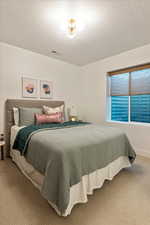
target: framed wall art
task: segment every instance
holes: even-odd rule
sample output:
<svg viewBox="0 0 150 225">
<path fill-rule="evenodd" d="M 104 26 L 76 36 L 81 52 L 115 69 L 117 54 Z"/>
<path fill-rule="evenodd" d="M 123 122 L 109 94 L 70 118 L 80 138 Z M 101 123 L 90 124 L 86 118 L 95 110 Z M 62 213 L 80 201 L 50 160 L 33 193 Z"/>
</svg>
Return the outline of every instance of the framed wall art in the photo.
<svg viewBox="0 0 150 225">
<path fill-rule="evenodd" d="M 38 81 L 35 79 L 30 78 L 22 77 L 22 96 L 26 98 L 37 98 L 38 96 Z"/>
<path fill-rule="evenodd" d="M 48 99 L 53 97 L 53 85 L 51 81 L 41 80 L 40 81 L 40 98 L 44 99 Z"/>
</svg>

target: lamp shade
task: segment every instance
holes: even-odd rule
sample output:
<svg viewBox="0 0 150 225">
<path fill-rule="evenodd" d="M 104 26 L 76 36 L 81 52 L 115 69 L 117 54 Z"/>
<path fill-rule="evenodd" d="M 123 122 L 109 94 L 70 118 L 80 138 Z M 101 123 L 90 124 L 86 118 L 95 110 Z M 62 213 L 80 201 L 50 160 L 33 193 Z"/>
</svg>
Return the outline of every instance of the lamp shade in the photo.
<svg viewBox="0 0 150 225">
<path fill-rule="evenodd" d="M 77 116 L 77 110 L 75 106 L 73 104 L 70 108 L 70 116 Z"/>
</svg>

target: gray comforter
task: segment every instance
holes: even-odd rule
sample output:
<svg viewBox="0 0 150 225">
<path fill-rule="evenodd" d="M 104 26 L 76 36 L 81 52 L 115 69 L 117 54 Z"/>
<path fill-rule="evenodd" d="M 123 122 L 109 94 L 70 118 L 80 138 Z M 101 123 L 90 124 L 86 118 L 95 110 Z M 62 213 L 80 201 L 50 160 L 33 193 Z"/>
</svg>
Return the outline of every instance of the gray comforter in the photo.
<svg viewBox="0 0 150 225">
<path fill-rule="evenodd" d="M 98 169 L 103 168 L 111 162 L 121 156 L 127 156 L 132 163 L 135 158 L 135 153 L 130 144 L 127 137 L 120 129 L 105 126 L 89 125 L 73 127 L 58 129 L 51 129 L 39 130 L 32 134 L 29 139 L 27 151 L 25 155 L 27 161 L 31 164 L 39 171 L 45 175 L 44 181 L 42 187 L 41 192 L 43 196 L 57 206 L 58 210 L 63 214 L 67 208 L 69 201 L 70 187 L 80 182 L 83 175 L 89 174 Z"/>
</svg>

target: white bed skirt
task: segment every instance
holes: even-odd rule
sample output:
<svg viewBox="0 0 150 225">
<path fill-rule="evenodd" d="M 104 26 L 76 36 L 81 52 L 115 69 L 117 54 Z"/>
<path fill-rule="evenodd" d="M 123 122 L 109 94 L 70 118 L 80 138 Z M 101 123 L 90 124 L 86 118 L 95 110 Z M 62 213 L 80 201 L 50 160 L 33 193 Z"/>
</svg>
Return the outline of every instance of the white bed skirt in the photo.
<svg viewBox="0 0 150 225">
<path fill-rule="evenodd" d="M 70 215 L 72 208 L 78 203 L 84 203 L 88 201 L 88 197 L 86 196 L 93 194 L 94 189 L 96 189 L 101 188 L 105 180 L 112 180 L 115 175 L 121 170 L 126 167 L 130 167 L 131 165 L 127 157 L 122 156 L 112 162 L 104 168 L 96 171 L 88 175 L 83 176 L 81 182 L 77 184 L 72 186 L 70 189 L 70 199 L 68 207 L 63 215 L 61 215 L 61 214 L 57 208 L 53 203 L 49 202 L 50 204 L 56 211 L 60 216 L 66 216 Z M 24 157 L 20 155 L 19 151 L 13 150 L 12 149 L 11 154 L 12 160 L 15 162 L 25 176 L 40 190 L 43 182 L 44 176 L 41 174 L 36 170 L 26 161 Z"/>
</svg>

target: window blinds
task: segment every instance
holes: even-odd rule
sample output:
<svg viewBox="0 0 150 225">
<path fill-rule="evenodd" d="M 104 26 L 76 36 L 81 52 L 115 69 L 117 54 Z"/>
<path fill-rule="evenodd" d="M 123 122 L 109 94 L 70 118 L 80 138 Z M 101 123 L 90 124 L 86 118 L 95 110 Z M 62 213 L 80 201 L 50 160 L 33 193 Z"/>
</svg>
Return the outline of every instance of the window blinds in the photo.
<svg viewBox="0 0 150 225">
<path fill-rule="evenodd" d="M 129 95 L 129 73 L 124 73 L 126 74 L 116 75 L 111 76 L 111 96 L 125 96 Z"/>
<path fill-rule="evenodd" d="M 150 94 L 150 69 L 144 69 L 146 70 L 136 71 L 131 73 L 131 82 L 130 91 L 130 95 Z"/>
<path fill-rule="evenodd" d="M 115 72 L 109 74 L 111 79 L 111 83 L 110 94 L 112 96 L 122 96 L 137 95 L 150 94 L 150 65 L 149 63 L 149 69 L 147 64 L 145 70 L 143 65 L 142 68 L 142 70 L 137 71 L 137 66 L 135 71 L 130 71 L 132 72 L 118 74 L 118 72 L 117 71 L 115 75 Z"/>
<path fill-rule="evenodd" d="M 127 121 L 141 122 L 150 123 L 150 64 L 145 64 L 147 65 L 138 66 L 131 68 L 128 69 L 111 72 L 109 73 L 110 79 L 110 86 L 111 106 L 111 120 L 129 122 Z"/>
<path fill-rule="evenodd" d="M 150 95 L 133 95 L 132 97 L 131 95 L 130 104 L 130 112 L 131 110 L 130 116 L 130 120 L 132 121 L 139 122 L 150 123 Z"/>
<path fill-rule="evenodd" d="M 127 122 L 128 120 L 128 112 L 129 100 L 128 96 L 112 96 L 111 99 L 111 120 L 118 121 L 122 121 Z"/>
</svg>

